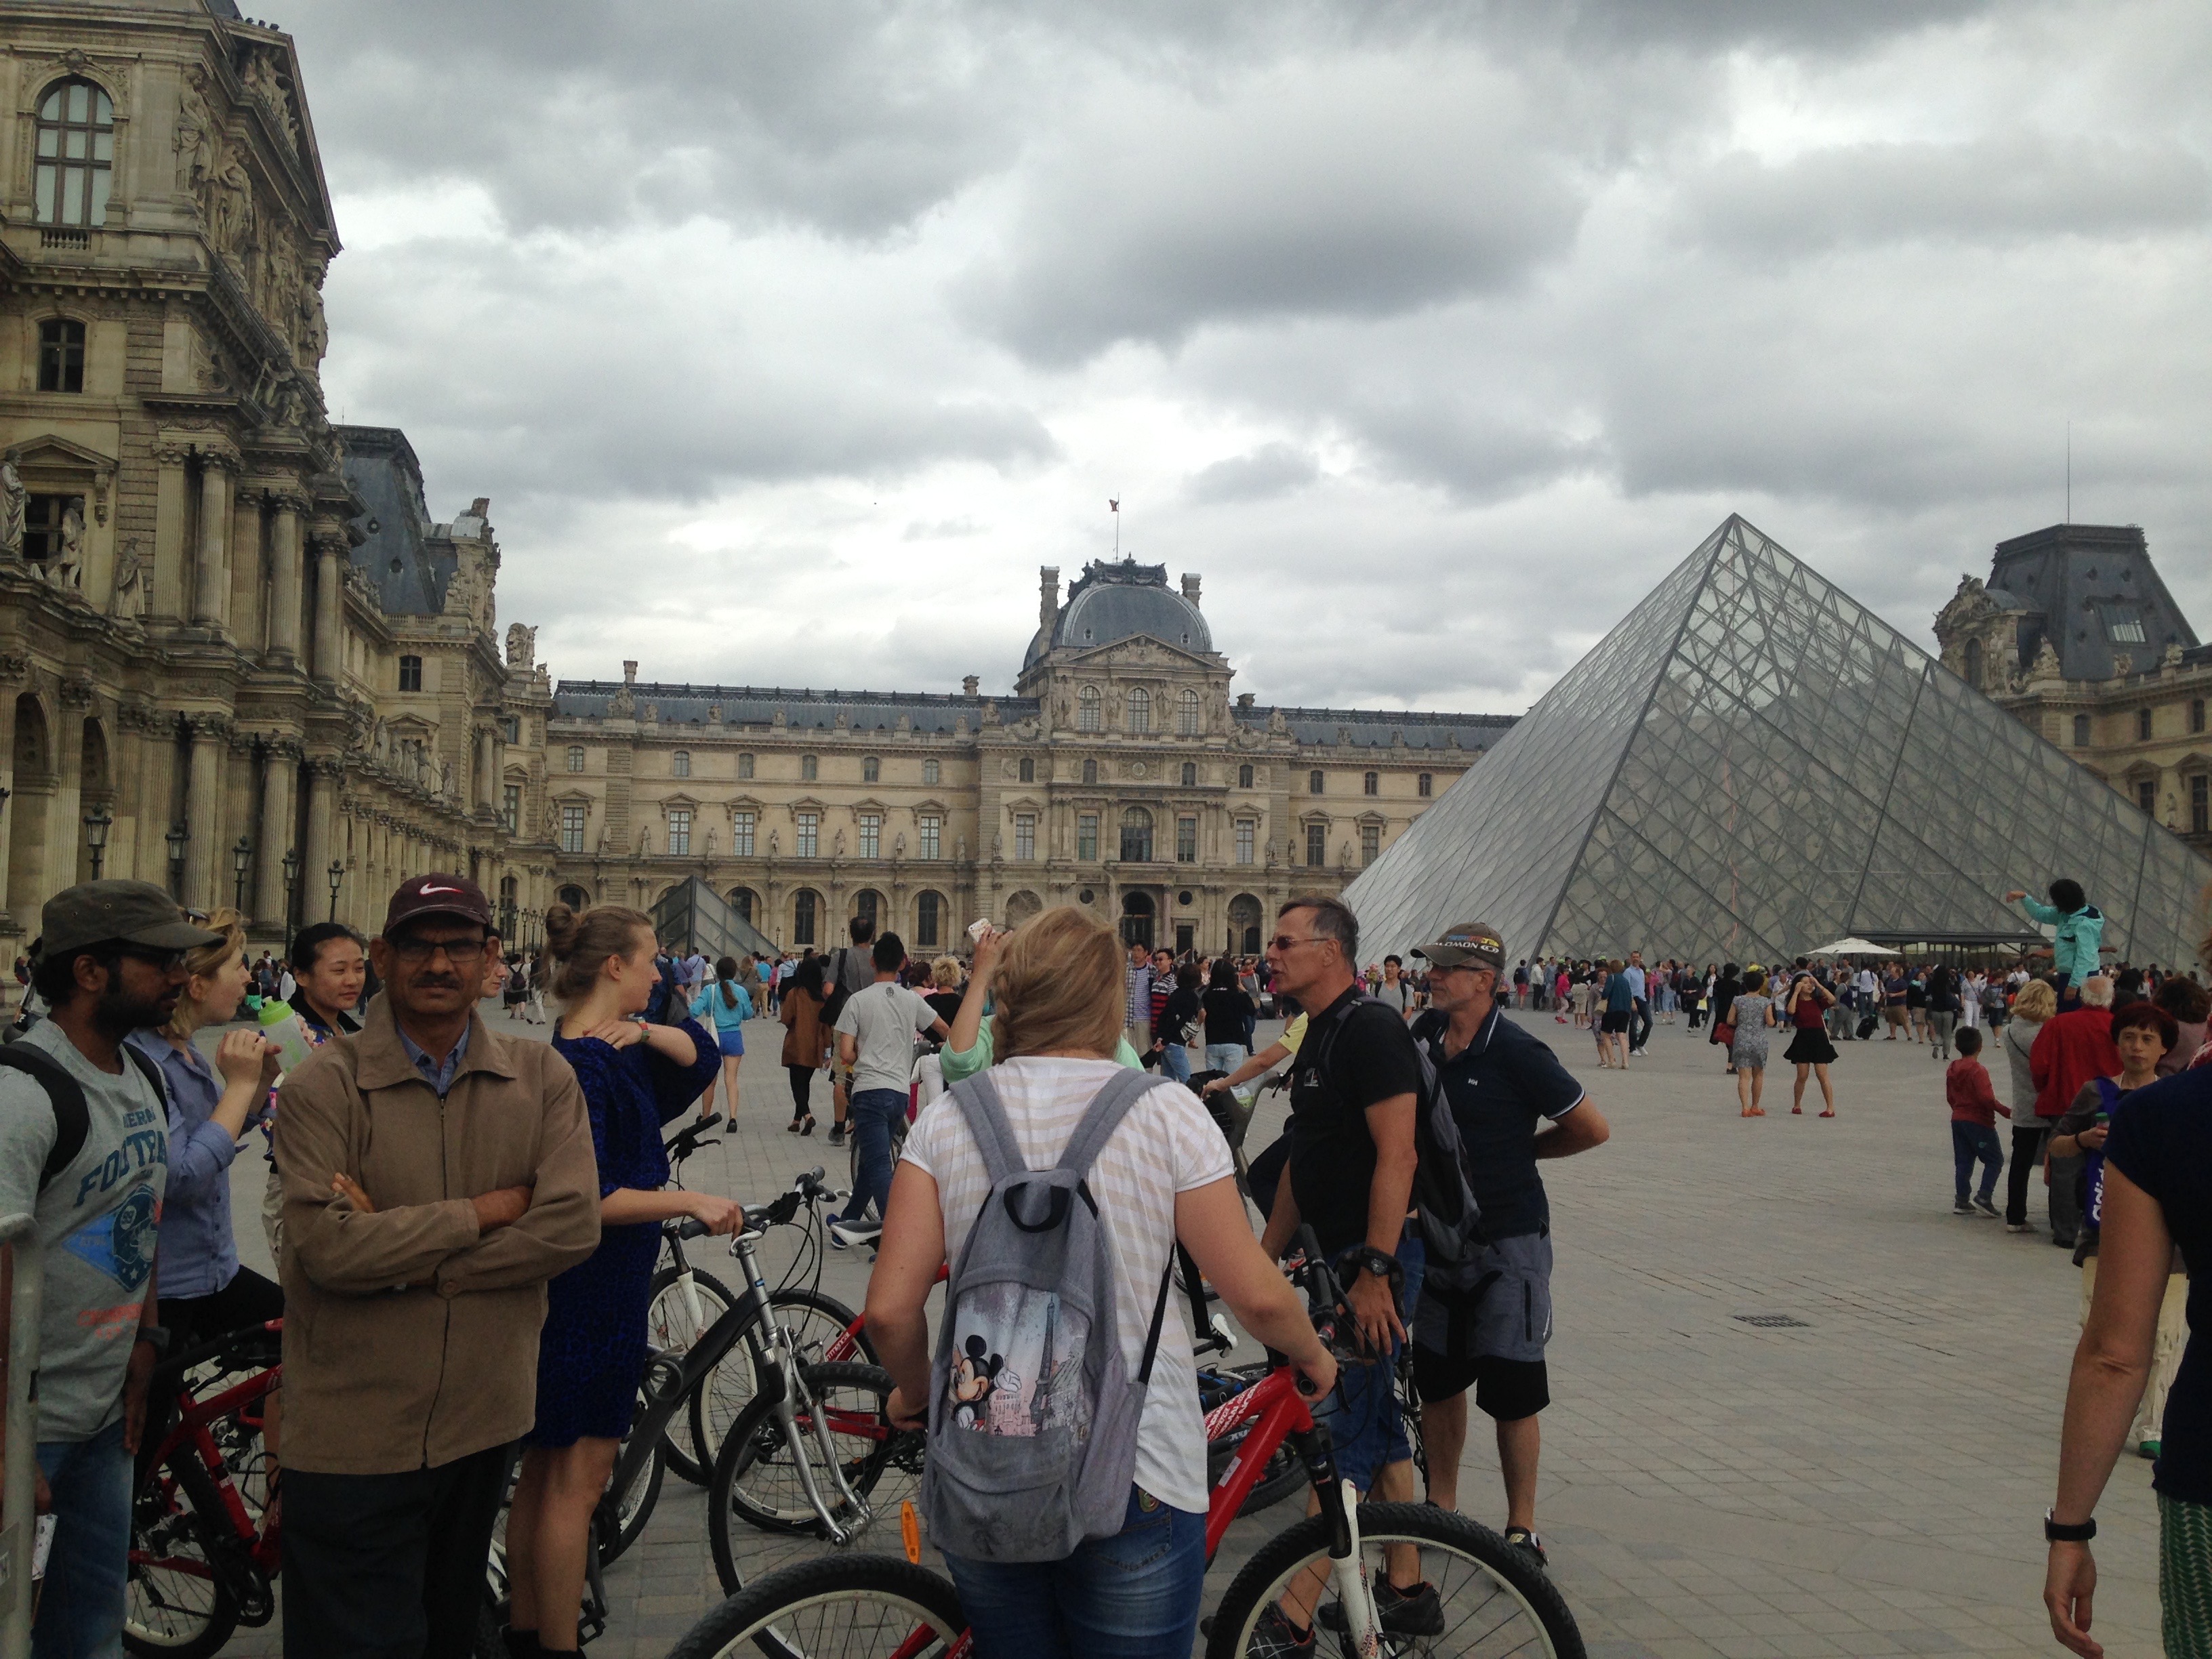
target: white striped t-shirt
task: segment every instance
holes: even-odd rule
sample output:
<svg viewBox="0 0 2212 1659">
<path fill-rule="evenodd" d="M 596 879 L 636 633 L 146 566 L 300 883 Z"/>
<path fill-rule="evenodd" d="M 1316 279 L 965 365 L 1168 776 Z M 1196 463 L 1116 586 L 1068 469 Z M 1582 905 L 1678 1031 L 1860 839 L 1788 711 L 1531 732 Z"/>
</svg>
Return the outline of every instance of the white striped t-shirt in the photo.
<svg viewBox="0 0 2212 1659">
<path fill-rule="evenodd" d="M 1232 1176 L 1233 1166 L 1224 1138 L 1193 1094 L 1182 1085 L 1164 1080 L 1133 1103 L 1099 1154 L 1087 1178 L 1116 1262 L 1116 1329 L 1130 1376 L 1139 1370 L 1174 1233 L 1176 1195 Z M 1166 1505 L 1202 1514 L 1208 1500 L 1205 1445 L 1183 1297 L 1171 1289 L 1138 1436 L 1135 1482 Z M 1115 1061 L 1022 1057 L 996 1065 L 990 1073 L 1028 1166 L 1047 1170 L 1059 1159 L 1091 1100 L 1121 1068 Z M 957 1105 L 941 1097 L 922 1110 L 905 1143 L 904 1159 L 933 1176 L 939 1187 L 948 1261 L 956 1261 L 991 1187 L 985 1164 Z"/>
</svg>

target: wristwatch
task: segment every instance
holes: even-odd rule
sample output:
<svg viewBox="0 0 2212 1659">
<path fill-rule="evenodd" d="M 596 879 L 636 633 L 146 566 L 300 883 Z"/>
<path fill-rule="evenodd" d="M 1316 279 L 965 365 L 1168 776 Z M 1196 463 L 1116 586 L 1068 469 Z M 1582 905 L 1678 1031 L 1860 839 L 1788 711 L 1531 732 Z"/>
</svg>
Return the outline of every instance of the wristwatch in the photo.
<svg viewBox="0 0 2212 1659">
<path fill-rule="evenodd" d="M 1401 1265 L 1394 1255 L 1371 1246 L 1364 1246 L 1355 1254 L 1358 1267 L 1380 1279 L 1389 1279 L 1401 1271 Z"/>
<path fill-rule="evenodd" d="M 137 1333 L 137 1341 L 149 1343 L 154 1346 L 158 1357 L 166 1356 L 171 1347 L 172 1334 L 166 1327 L 142 1324 Z"/>
<path fill-rule="evenodd" d="M 2059 1523 L 2054 1520 L 2055 1510 L 2047 1510 L 2044 1524 L 2045 1534 L 2047 1541 L 2086 1543 L 2094 1538 L 2097 1528 L 2094 1517 L 2077 1524 Z"/>
</svg>

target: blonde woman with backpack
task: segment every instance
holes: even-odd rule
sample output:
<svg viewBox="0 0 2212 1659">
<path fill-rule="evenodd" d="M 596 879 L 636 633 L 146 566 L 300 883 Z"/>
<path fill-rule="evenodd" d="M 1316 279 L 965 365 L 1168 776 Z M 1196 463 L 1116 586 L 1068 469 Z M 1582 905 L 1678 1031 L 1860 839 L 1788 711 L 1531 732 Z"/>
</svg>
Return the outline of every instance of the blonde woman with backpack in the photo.
<svg viewBox="0 0 2212 1659">
<path fill-rule="evenodd" d="M 1289 1357 L 1316 1393 L 1334 1387 L 1336 1367 L 1310 1327 L 1297 1294 L 1253 1238 L 1223 1137 L 1190 1091 L 1170 1080 L 1140 1080 L 1136 1096 L 1090 1161 L 1085 1179 L 1111 1250 L 1115 1342 L 1129 1379 L 1150 1374 L 1134 1434 L 1133 1477 L 1117 1531 L 1090 1533 L 1070 1551 L 1039 1559 L 1019 1534 L 998 1542 L 987 1559 L 945 1550 L 981 1659 L 1118 1659 L 1188 1652 L 1194 1637 L 1205 1568 L 1206 1448 L 1182 1298 L 1167 1297 L 1156 1350 L 1147 1344 L 1172 1248 L 1179 1240 L 1248 1332 Z M 1030 1413 L 1045 1409 L 1040 1377 L 1028 1376 L 962 1321 L 941 1400 L 933 1397 L 927 1304 L 940 1263 L 957 1264 L 947 1306 L 959 1296 L 958 1267 L 994 1182 L 958 1090 L 933 1102 L 915 1123 L 896 1173 L 866 1310 L 870 1333 L 896 1385 L 889 1409 L 902 1426 L 931 1429 L 933 1460 L 945 1435 L 1006 1435 L 1006 1450 L 1040 1445 Z M 995 1062 L 987 1073 L 1023 1165 L 1048 1170 L 1067 1150 L 1080 1123 L 1129 1073 L 1114 1060 L 1126 1012 L 1122 950 L 1113 933 L 1069 906 L 1030 920 L 1008 938 L 996 969 Z"/>
</svg>

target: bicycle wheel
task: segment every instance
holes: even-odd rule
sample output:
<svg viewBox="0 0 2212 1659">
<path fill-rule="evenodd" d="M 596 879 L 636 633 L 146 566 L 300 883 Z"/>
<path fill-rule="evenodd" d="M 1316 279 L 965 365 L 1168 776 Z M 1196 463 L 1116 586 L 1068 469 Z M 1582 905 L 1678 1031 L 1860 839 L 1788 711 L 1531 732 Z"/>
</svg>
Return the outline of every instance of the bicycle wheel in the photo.
<svg viewBox="0 0 2212 1659">
<path fill-rule="evenodd" d="M 1436 1659 L 1586 1659 L 1583 1640 L 1564 1600 L 1540 1569 L 1513 1550 L 1498 1534 L 1458 1514 L 1413 1504 L 1360 1504 L 1358 1514 L 1363 1554 L 1373 1583 L 1383 1578 L 1387 1546 L 1408 1543 L 1419 1547 L 1423 1579 L 1438 1590 L 1442 1630 L 1424 1634 L 1385 1632 L 1383 1650 L 1386 1655 L 1419 1654 Z M 1206 1659 L 1245 1659 L 1261 1613 L 1310 1567 L 1329 1568 L 1327 1516 L 1316 1515 L 1294 1525 L 1261 1547 L 1230 1583 L 1211 1624 Z M 1324 1589 L 1315 1622 L 1317 1629 L 1328 1626 L 1336 1610 L 1333 1582 Z"/>
<path fill-rule="evenodd" d="M 668 1462 L 668 1439 L 665 1432 L 652 1455 L 618 1497 L 615 1510 L 616 1526 L 613 1537 L 600 1540 L 600 1563 L 603 1568 L 617 1559 L 642 1533 L 658 1501 Z M 617 1463 L 630 1443 L 626 1437 L 617 1452 Z"/>
<path fill-rule="evenodd" d="M 691 1273 L 698 1313 L 694 1316 L 691 1301 L 682 1292 L 680 1272 L 672 1264 L 657 1271 L 651 1283 L 647 1342 L 652 1346 L 680 1358 L 706 1329 L 736 1304 L 732 1293 L 714 1277 L 694 1267 Z M 664 1433 L 664 1455 L 669 1469 L 694 1486 L 705 1486 L 711 1472 L 711 1457 L 695 1456 L 696 1437 L 681 1431 L 673 1419 Z"/>
<path fill-rule="evenodd" d="M 1279 1445 L 1239 1510 L 1239 1516 L 1254 1515 L 1279 1502 L 1306 1485 L 1306 1471 L 1287 1439 Z M 1265 1361 L 1241 1367 L 1209 1367 L 1200 1372 L 1198 1382 L 1200 1412 L 1210 1412 L 1264 1377 L 1272 1367 Z M 1220 1437 L 1206 1441 L 1209 1489 L 1218 1485 L 1231 1459 L 1237 1455 L 1252 1426 L 1249 1420 Z"/>
<path fill-rule="evenodd" d="M 787 1438 L 780 1415 L 770 1401 L 757 1398 L 725 1439 L 708 1495 L 708 1537 L 718 1577 L 726 1591 L 734 1591 L 742 1581 L 732 1519 L 770 1533 L 805 1534 L 820 1530 L 820 1518 L 806 1495 L 800 1472 L 801 1456 L 824 1502 L 841 1506 L 844 1500 L 829 1468 L 824 1468 L 811 1412 L 794 1419 L 798 1447 Z M 890 1427 L 884 1408 L 893 1385 L 887 1372 L 871 1365 L 830 1364 L 805 1368 L 805 1388 L 817 1411 L 829 1413 L 833 1443 L 845 1481 L 878 1519 L 918 1495 L 926 1435 Z M 839 1513 L 841 1523 L 859 1518 Z"/>
<path fill-rule="evenodd" d="M 842 1303 L 817 1291 L 802 1287 L 777 1291 L 770 1296 L 771 1309 L 792 1342 L 793 1358 L 799 1364 L 846 1362 L 875 1365 L 878 1357 L 864 1328 L 848 1340 L 842 1340 L 858 1316 Z M 716 1462 L 725 1433 L 753 1399 L 757 1388 L 750 1346 L 740 1339 L 691 1394 L 688 1404 L 692 1444 L 699 1464 L 710 1471 Z"/>
<path fill-rule="evenodd" d="M 948 1580 L 895 1556 L 842 1554 L 802 1561 L 762 1577 L 714 1609 L 672 1648 L 667 1659 L 750 1659 L 761 1654 L 778 1659 L 872 1659 L 876 1656 L 923 1659 L 946 1653 L 967 1625 L 956 1591 Z"/>
<path fill-rule="evenodd" d="M 174 1455 L 134 1494 L 123 1643 L 132 1654 L 173 1659 L 205 1659 L 223 1649 L 236 1627 L 240 1610 L 230 1591 L 210 1565 L 216 1548 L 214 1528 L 230 1524 L 220 1495 L 203 1465 L 187 1449 Z"/>
</svg>

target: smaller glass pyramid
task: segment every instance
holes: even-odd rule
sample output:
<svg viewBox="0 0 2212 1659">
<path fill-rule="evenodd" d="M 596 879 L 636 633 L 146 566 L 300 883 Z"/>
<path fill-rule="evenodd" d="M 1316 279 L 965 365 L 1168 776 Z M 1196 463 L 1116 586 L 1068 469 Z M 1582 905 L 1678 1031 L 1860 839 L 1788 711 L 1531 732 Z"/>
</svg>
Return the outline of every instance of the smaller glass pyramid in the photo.
<svg viewBox="0 0 2212 1659">
<path fill-rule="evenodd" d="M 1501 930 L 1510 957 L 1618 955 L 1631 948 L 1701 962 L 1774 960 L 1850 934 L 2014 936 L 2029 926 L 2002 895 L 2072 875 L 2108 917 L 2105 942 L 2134 963 L 2191 964 L 2212 863 L 1738 516 L 1730 516 L 1347 890 L 1362 926 L 1362 959 L 1407 950 L 1455 923 L 1481 919 Z"/>
</svg>

